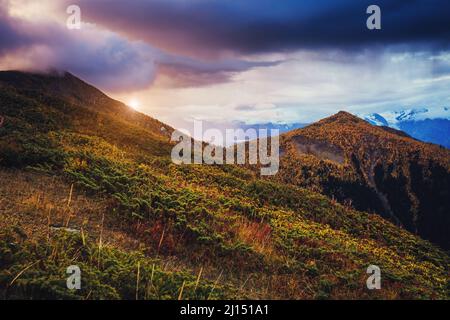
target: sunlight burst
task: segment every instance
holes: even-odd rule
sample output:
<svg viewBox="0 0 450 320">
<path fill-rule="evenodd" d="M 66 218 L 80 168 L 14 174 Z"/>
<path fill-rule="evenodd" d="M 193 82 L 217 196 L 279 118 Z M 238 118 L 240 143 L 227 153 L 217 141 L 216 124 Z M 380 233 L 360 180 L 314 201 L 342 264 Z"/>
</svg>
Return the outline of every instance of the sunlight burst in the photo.
<svg viewBox="0 0 450 320">
<path fill-rule="evenodd" d="M 134 99 L 133 99 L 129 101 L 128 106 L 136 110 L 140 107 L 140 102 L 138 100 Z"/>
</svg>

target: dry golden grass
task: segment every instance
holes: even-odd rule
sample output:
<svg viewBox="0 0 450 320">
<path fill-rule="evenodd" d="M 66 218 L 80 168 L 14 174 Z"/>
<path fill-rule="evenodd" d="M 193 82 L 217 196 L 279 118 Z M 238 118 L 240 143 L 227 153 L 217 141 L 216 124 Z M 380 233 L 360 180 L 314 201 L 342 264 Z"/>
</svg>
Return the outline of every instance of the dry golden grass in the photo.
<svg viewBox="0 0 450 320">
<path fill-rule="evenodd" d="M 99 197 L 93 198 L 89 197 L 73 188 L 71 197 L 70 194 L 71 186 L 63 182 L 60 178 L 14 170 L 0 170 L 0 218 L 0 228 L 19 226 L 24 232 L 26 237 L 32 239 L 47 237 L 61 228 L 66 228 L 76 232 L 88 233 L 92 239 L 98 239 L 101 231 L 101 221 L 103 214 L 109 212 L 109 202 Z M 114 216 L 107 214 L 103 234 L 103 243 L 112 245 L 125 249 L 138 249 L 139 241 L 117 227 L 117 222 Z"/>
</svg>

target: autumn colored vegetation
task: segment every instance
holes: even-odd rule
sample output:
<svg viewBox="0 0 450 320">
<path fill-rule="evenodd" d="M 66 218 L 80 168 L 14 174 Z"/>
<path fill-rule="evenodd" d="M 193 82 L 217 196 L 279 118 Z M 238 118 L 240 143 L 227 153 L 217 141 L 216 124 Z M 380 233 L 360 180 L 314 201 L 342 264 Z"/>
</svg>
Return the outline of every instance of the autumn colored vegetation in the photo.
<svg viewBox="0 0 450 320">
<path fill-rule="evenodd" d="M 239 166 L 174 165 L 170 159 L 170 127 L 130 109 L 70 75 L 35 75 L 16 72 L 0 72 L 0 115 L 5 119 L 0 134 L 0 299 L 364 299 L 449 299 L 449 255 L 437 246 L 392 223 L 373 212 L 357 211 L 346 192 L 357 185 L 369 195 L 373 192 L 356 172 L 341 169 L 343 165 L 308 155 L 311 166 L 284 172 L 279 179 L 261 179 L 253 170 Z M 66 267 L 78 264 L 83 272 L 83 290 L 71 291 L 65 287 Z M 366 268 L 372 264 L 380 266 L 382 273 L 382 290 L 368 290 Z M 419 153 L 418 160 L 428 157 L 439 164 L 448 152 L 433 150 L 432 154 Z M 324 179 L 332 181 L 348 183 L 348 187 L 340 188 L 324 185 Z M 285 145 L 285 155 L 293 151 L 294 146 Z M 289 166 L 300 162 L 296 156 L 289 160 Z M 347 147 L 337 143 L 346 157 Z M 350 139 L 347 134 L 335 140 Z M 348 141 L 348 146 L 355 147 L 355 142 Z M 339 199 L 332 198 L 335 191 Z"/>
<path fill-rule="evenodd" d="M 316 190 L 343 203 L 351 203 L 356 209 L 377 213 L 412 232 L 439 245 L 445 249 L 450 249 L 450 161 L 450 150 L 436 145 L 420 142 L 395 129 L 374 126 L 346 112 L 341 112 L 336 115 L 318 122 L 305 128 L 292 131 L 282 137 L 282 145 L 286 156 L 282 158 L 281 174 L 277 176 L 278 181 Z M 302 151 L 301 146 L 308 145 L 319 145 L 309 153 Z M 347 159 L 342 162 L 336 160 L 341 158 Z"/>
</svg>

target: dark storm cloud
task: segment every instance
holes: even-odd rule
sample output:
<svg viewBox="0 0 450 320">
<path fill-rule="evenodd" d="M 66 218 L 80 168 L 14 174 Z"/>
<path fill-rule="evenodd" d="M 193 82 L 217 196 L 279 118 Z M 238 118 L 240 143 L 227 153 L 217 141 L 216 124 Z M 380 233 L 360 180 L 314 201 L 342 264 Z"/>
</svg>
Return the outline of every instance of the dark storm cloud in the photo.
<svg viewBox="0 0 450 320">
<path fill-rule="evenodd" d="M 378 44 L 383 45 L 398 44 L 431 46 L 437 48 L 448 47 L 450 39 L 450 0 L 357 0 L 314 0 L 194 0 L 190 1 L 176 0 L 105 0 L 101 1 L 79 0 L 84 16 L 88 21 L 99 24 L 139 39 L 145 40 L 157 46 L 178 52 L 198 54 L 216 54 L 220 52 L 254 53 L 301 49 L 333 48 L 346 50 Z M 366 8 L 372 4 L 380 5 L 382 12 L 382 30 L 370 31 L 366 28 Z"/>
<path fill-rule="evenodd" d="M 117 91 L 147 88 L 152 83 L 170 87 L 201 86 L 226 82 L 235 74 L 257 67 L 269 67 L 280 62 L 253 62 L 240 60 L 240 54 L 245 53 L 255 54 L 304 49 L 322 49 L 322 59 L 327 58 L 327 52 L 331 52 L 332 59 L 346 59 L 353 64 L 356 55 L 347 51 L 355 49 L 364 49 L 364 57 L 377 56 L 379 52 L 367 53 L 371 45 L 387 45 L 388 50 L 393 50 L 390 45 L 395 44 L 404 52 L 448 49 L 450 36 L 450 2 L 446 0 L 412 1 L 392 0 L 375 1 L 382 9 L 382 31 L 370 31 L 365 27 L 367 18 L 366 9 L 372 0 L 313 1 L 289 0 L 162 0 L 76 0 L 82 11 L 82 20 L 93 24 L 84 25 L 81 31 L 71 31 L 49 20 L 26 20 L 8 15 L 8 0 L 0 0 L 0 59 L 6 56 L 12 61 L 21 59 L 36 69 L 53 68 L 68 70 L 105 89 Z M 434 75 L 448 74 L 448 61 L 434 61 Z M 66 5 L 74 2 L 61 0 L 56 14 L 66 21 Z M 335 50 L 341 51 L 337 57 Z"/>
</svg>

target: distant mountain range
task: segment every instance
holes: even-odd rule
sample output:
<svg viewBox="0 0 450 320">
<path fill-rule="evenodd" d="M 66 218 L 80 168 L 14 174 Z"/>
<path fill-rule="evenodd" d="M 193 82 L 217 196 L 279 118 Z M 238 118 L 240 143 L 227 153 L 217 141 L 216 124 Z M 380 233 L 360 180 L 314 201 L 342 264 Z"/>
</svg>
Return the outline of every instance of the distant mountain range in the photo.
<svg viewBox="0 0 450 320">
<path fill-rule="evenodd" d="M 260 130 L 267 130 L 267 135 L 278 135 L 271 130 L 278 130 L 279 135 L 295 129 L 302 128 L 308 125 L 307 123 L 285 123 L 265 122 L 252 124 L 237 120 L 233 121 L 220 121 L 202 120 L 202 126 L 203 130 L 214 129 L 221 131 L 224 136 L 227 129 L 234 129 L 237 139 L 236 141 L 244 141 L 249 138 L 252 139 L 257 139 Z M 187 121 L 182 124 L 182 128 L 190 132 L 195 134 L 193 123 L 193 121 Z M 204 137 L 192 135 L 195 139 L 200 140 Z M 176 127 L 180 129 L 180 126 Z M 256 130 L 253 132 L 250 130 Z"/>
<path fill-rule="evenodd" d="M 450 149 L 450 107 L 441 107 L 439 108 L 416 108 L 367 114 L 357 114 L 357 116 L 367 121 L 372 125 L 388 127 L 405 132 L 410 136 L 421 141 L 437 144 Z M 293 130 L 306 127 L 309 123 L 274 123 L 270 122 L 266 123 L 250 124 L 240 121 L 235 121 L 231 123 L 231 127 L 236 128 L 240 128 L 244 130 L 251 129 L 266 129 L 270 131 L 272 129 L 278 129 L 280 134 Z"/>
<path fill-rule="evenodd" d="M 280 135 L 281 134 L 295 129 L 302 128 L 308 125 L 307 123 L 271 123 L 273 122 L 254 124 L 246 124 L 245 122 L 235 121 L 233 123 L 235 127 L 236 128 L 240 128 L 244 130 L 251 129 L 259 130 L 260 129 L 267 129 L 270 133 L 270 130 L 275 130 L 273 129 L 279 130 Z"/>
<path fill-rule="evenodd" d="M 450 148 L 450 107 L 441 107 L 439 108 L 424 108 L 408 109 L 397 111 L 391 111 L 368 114 L 360 114 L 359 116 L 373 125 L 382 126 L 386 126 L 403 131 L 410 135 L 412 137 L 425 142 L 429 142 L 441 145 Z"/>
</svg>

